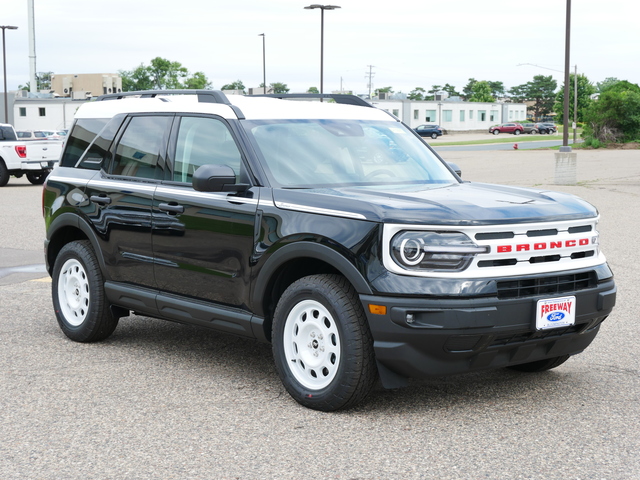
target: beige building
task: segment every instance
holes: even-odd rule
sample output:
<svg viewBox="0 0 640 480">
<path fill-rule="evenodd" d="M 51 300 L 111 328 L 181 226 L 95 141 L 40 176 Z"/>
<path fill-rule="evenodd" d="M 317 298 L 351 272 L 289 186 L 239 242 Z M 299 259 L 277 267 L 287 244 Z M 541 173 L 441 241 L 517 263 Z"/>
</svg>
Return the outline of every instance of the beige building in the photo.
<svg viewBox="0 0 640 480">
<path fill-rule="evenodd" d="M 82 99 L 93 96 L 98 96 L 110 93 L 118 93 L 122 91 L 122 79 L 119 74 L 109 73 L 105 74 L 51 74 L 51 89 L 55 95 L 63 97 L 70 97 L 76 99 Z"/>
</svg>

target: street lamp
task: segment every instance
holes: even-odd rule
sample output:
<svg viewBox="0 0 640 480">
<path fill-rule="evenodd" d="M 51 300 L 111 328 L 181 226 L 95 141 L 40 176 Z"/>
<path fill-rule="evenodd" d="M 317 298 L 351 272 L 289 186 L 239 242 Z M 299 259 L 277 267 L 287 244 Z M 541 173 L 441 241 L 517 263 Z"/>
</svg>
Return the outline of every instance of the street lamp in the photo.
<svg viewBox="0 0 640 480">
<path fill-rule="evenodd" d="M 321 43 L 320 66 L 320 94 L 323 94 L 323 55 L 324 33 L 324 10 L 334 10 L 342 7 L 333 5 L 328 5 L 312 4 L 303 8 L 306 9 L 321 9 Z M 322 96 L 321 99 L 322 102 Z"/>
<path fill-rule="evenodd" d="M 564 94 L 563 117 L 563 145 L 560 149 L 560 152 L 571 152 L 571 148 L 568 144 L 569 132 L 568 133 L 569 118 L 569 98 L 570 88 L 569 84 L 570 76 L 570 36 L 571 14 L 571 0 L 566 0 L 566 18 L 565 41 L 565 54 L 564 77 Z M 578 105 L 574 105 L 575 110 Z"/>
<path fill-rule="evenodd" d="M 5 123 L 8 123 L 8 111 L 7 88 L 6 60 L 5 39 L 5 29 L 15 30 L 19 28 L 16 26 L 0 26 L 2 30 L 2 35 L 3 57 L 3 68 L 4 90 L 4 97 Z"/>
<path fill-rule="evenodd" d="M 258 36 L 262 36 L 263 44 L 263 94 L 267 94 L 266 73 L 266 56 L 265 37 L 266 37 L 264 33 L 263 33 L 258 35 Z"/>
</svg>

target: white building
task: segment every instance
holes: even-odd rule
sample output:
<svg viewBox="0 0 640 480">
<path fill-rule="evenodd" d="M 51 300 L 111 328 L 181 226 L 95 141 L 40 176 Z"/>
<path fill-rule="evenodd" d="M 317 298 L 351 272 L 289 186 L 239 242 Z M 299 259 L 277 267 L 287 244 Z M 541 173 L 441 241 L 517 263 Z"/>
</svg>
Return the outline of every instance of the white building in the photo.
<svg viewBox="0 0 640 480">
<path fill-rule="evenodd" d="M 85 103 L 86 100 L 79 101 L 68 98 L 26 98 L 16 97 L 13 106 L 13 125 L 16 130 L 61 130 L 70 128 L 74 118 L 75 113 L 81 104 Z"/>
<path fill-rule="evenodd" d="M 498 102 L 490 103 L 468 102 L 449 98 L 441 101 L 387 100 L 376 100 L 372 102 L 375 106 L 391 113 L 400 119 L 406 124 L 412 128 L 428 123 L 437 124 L 446 131 L 450 133 L 457 132 L 488 132 L 489 127 L 496 124 L 511 122 L 526 122 L 527 105 L 523 103 L 502 103 Z"/>
</svg>

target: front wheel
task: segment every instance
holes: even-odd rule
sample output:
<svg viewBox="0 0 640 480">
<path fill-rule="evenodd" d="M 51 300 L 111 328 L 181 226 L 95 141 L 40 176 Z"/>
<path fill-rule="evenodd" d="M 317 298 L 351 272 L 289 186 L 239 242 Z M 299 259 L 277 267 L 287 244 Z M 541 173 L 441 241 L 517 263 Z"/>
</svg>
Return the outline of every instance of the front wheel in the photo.
<svg viewBox="0 0 640 480">
<path fill-rule="evenodd" d="M 119 319 L 112 314 L 104 292 L 104 280 L 95 254 L 89 241 L 74 241 L 64 246 L 59 253 L 55 261 L 52 277 L 52 295 L 55 312 L 60 327 L 67 337 L 77 342 L 91 342 L 103 340 L 110 336 L 117 326 Z"/>
<path fill-rule="evenodd" d="M 362 401 L 369 393 L 377 378 L 372 338 L 363 309 L 356 292 L 344 277 L 336 275 L 312 275 L 301 279 L 290 285 L 279 300 L 274 316 L 272 336 L 274 358 L 277 371 L 288 393 L 301 405 L 321 411 L 333 411 L 351 407 Z"/>
<path fill-rule="evenodd" d="M 566 362 L 570 357 L 570 355 L 565 355 L 538 361 L 515 365 L 508 367 L 513 370 L 524 372 L 540 372 L 552 369 L 557 367 Z"/>
<path fill-rule="evenodd" d="M 48 175 L 48 172 L 40 171 L 39 172 L 27 173 L 26 176 L 29 182 L 34 185 L 42 185 L 46 179 Z"/>
<path fill-rule="evenodd" d="M 497 135 L 501 132 L 497 129 L 496 129 L 492 131 L 493 135 Z"/>
</svg>

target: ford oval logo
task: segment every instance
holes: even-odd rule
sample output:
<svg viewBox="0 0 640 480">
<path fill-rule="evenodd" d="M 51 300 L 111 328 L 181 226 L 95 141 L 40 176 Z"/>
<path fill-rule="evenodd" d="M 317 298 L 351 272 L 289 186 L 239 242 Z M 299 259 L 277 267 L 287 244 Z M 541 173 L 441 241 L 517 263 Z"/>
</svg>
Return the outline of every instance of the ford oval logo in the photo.
<svg viewBox="0 0 640 480">
<path fill-rule="evenodd" d="M 547 320 L 551 322 L 556 322 L 562 320 L 565 316 L 565 314 L 561 312 L 556 312 L 552 313 L 547 316 Z"/>
</svg>

